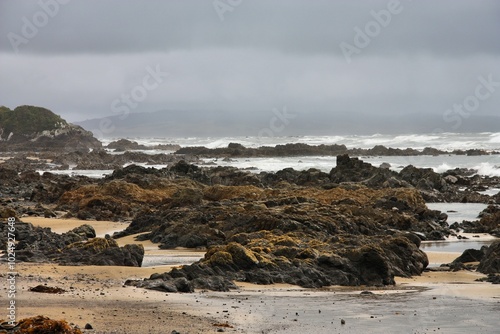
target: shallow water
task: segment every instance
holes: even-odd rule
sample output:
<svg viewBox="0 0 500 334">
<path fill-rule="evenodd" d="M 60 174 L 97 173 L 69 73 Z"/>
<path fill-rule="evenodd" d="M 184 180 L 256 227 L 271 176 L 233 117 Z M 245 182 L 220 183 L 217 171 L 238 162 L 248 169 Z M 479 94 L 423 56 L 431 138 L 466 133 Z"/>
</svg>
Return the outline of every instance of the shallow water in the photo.
<svg viewBox="0 0 500 334">
<path fill-rule="evenodd" d="M 463 220 L 471 221 L 478 220 L 478 216 L 480 212 L 484 210 L 487 206 L 486 204 L 478 203 L 426 203 L 427 207 L 432 210 L 438 210 L 447 214 L 448 218 L 447 222 L 451 225 L 455 222 L 462 223 Z"/>
<path fill-rule="evenodd" d="M 484 191 L 478 191 L 478 193 L 490 196 L 493 196 L 499 193 L 500 193 L 500 189 L 498 188 L 491 188 L 489 189 L 488 189 Z"/>
<path fill-rule="evenodd" d="M 151 254 L 153 255 L 146 254 L 143 260 L 142 267 L 151 267 L 167 265 L 189 265 L 203 258 L 204 254 L 197 255 L 177 254 L 170 254 L 169 251 L 165 251 L 165 254 Z"/>
<path fill-rule="evenodd" d="M 483 246 L 489 246 L 494 240 L 472 240 L 467 240 L 442 241 L 432 241 L 422 242 L 420 247 L 423 251 L 428 252 L 459 252 L 461 253 L 467 249 L 479 249 Z"/>
<path fill-rule="evenodd" d="M 429 209 L 442 211 L 449 215 L 447 221 L 450 225 L 456 222 L 460 223 L 465 220 L 472 221 L 479 219 L 478 214 L 488 206 L 486 204 L 476 203 L 425 203 Z M 484 236 L 479 241 L 473 236 L 468 235 L 469 239 L 437 241 L 430 241 L 422 242 L 421 249 L 427 252 L 457 252 L 461 253 L 467 249 L 479 249 L 483 246 L 492 244 L 493 240 L 484 240 Z"/>
</svg>

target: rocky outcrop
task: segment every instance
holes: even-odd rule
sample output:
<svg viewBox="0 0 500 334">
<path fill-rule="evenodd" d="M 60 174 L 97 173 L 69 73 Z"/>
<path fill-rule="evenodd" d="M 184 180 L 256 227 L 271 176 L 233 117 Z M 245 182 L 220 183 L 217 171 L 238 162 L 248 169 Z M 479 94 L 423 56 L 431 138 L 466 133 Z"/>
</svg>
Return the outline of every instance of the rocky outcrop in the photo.
<svg viewBox="0 0 500 334">
<path fill-rule="evenodd" d="M 85 130 L 79 126 L 68 123 L 59 116 L 44 108 L 32 106 L 20 106 L 12 110 L 5 108 L 0 109 L 0 151 L 74 151 L 76 150 L 89 151 L 89 149 L 97 149 L 101 147 L 100 141 L 95 138 L 91 132 Z"/>
<path fill-rule="evenodd" d="M 410 184 L 397 179 L 398 174 L 385 168 L 377 168 L 356 158 L 352 158 L 347 155 L 341 155 L 337 157 L 337 166 L 331 170 L 329 175 L 332 182 L 337 183 L 351 182 L 363 184 L 372 187 L 396 188 L 403 187 L 410 187 Z"/>
<path fill-rule="evenodd" d="M 278 234 L 273 231 L 262 231 L 251 234 L 235 235 L 227 245 L 210 248 L 204 259 L 192 265 L 173 270 L 169 273 L 155 274 L 145 281 L 129 281 L 128 284 L 148 288 L 172 291 L 171 286 L 176 286 L 179 279 L 183 279 L 186 290 L 191 291 L 195 288 L 225 291 L 234 288 L 233 280 L 262 284 L 287 283 L 312 288 L 333 285 L 363 285 L 378 286 L 394 284 L 394 275 L 403 276 L 419 275 L 428 264 L 426 255 L 411 241 L 403 236 L 371 238 L 363 237 L 349 238 L 350 246 L 341 242 L 318 240 L 295 233 Z M 242 244 L 234 240 L 242 241 Z"/>
<path fill-rule="evenodd" d="M 116 152 L 132 150 L 143 150 L 147 149 L 147 146 L 138 144 L 137 142 L 128 140 L 126 139 L 121 139 L 112 142 L 107 145 L 107 149 L 112 149 Z"/>
<path fill-rule="evenodd" d="M 55 258 L 55 261 L 64 265 L 93 265 L 128 266 L 141 267 L 144 256 L 144 247 L 139 244 L 130 244 L 120 247 L 114 239 L 108 238 L 95 238 L 88 241 L 72 243 L 63 248 L 60 255 Z"/>
<path fill-rule="evenodd" d="M 418 150 L 410 148 L 403 149 L 386 147 L 382 145 L 377 145 L 370 149 L 352 148 L 349 149 L 344 145 L 335 144 L 331 145 L 311 145 L 300 143 L 291 143 L 283 145 L 277 145 L 273 147 L 262 146 L 257 148 L 248 148 L 238 143 L 229 143 L 227 147 L 211 148 L 207 148 L 202 146 L 196 147 L 184 147 L 177 150 L 176 154 L 197 155 L 207 157 L 253 157 L 276 156 L 333 156 L 347 154 L 354 156 L 400 156 L 441 155 L 446 154 L 476 156 L 483 155 L 498 154 L 498 152 L 490 152 L 480 149 L 445 151 L 430 147 L 427 147 L 422 150 Z"/>
<path fill-rule="evenodd" d="M 483 247 L 485 248 L 479 250 L 475 249 L 467 249 L 457 258 L 452 262 L 454 263 L 461 263 L 478 262 L 482 260 L 485 254 L 487 247 Z"/>
<path fill-rule="evenodd" d="M 497 205 L 490 205 L 480 213 L 480 220 L 474 221 L 465 221 L 459 225 L 466 233 L 488 233 L 495 236 L 500 237 L 500 207 Z"/>
<path fill-rule="evenodd" d="M 156 207 L 167 202 L 171 203 L 176 200 L 181 202 L 187 199 L 181 193 L 185 188 L 203 187 L 188 180 L 181 182 L 176 182 L 150 174 L 142 178 L 135 177 L 131 174 L 127 174 L 126 180 L 110 178 L 100 184 L 93 184 L 81 186 L 77 189 L 65 192 L 59 199 L 57 209 L 71 212 L 68 216 L 75 216 L 81 219 L 112 220 L 125 220 L 133 218 L 138 212 Z"/>
<path fill-rule="evenodd" d="M 73 231 L 61 234 L 53 233 L 50 228 L 46 228 L 36 227 L 29 223 L 25 223 L 18 221 L 15 226 L 15 237 L 18 242 L 16 246 L 16 260 L 30 262 L 48 262 L 59 253 L 59 251 L 68 245 L 75 242 L 87 240 L 86 235 L 82 235 L 82 229 L 77 229 L 78 234 Z M 7 239 L 7 224 L 1 224 L 0 227 L 4 233 L 0 236 L 0 246 L 4 246 Z M 93 232 L 92 227 L 88 231 Z"/>
<path fill-rule="evenodd" d="M 400 178 L 405 181 L 419 189 L 429 192 L 437 191 L 438 192 L 445 192 L 449 190 L 449 186 L 445 179 L 438 173 L 434 172 L 432 168 L 417 168 L 411 165 L 409 165 L 402 170 L 399 174 Z"/>
<path fill-rule="evenodd" d="M 222 148 L 190 147 L 184 147 L 176 151 L 176 154 L 195 155 L 209 157 L 253 157 L 276 156 L 333 156 L 347 154 L 354 156 L 412 156 L 416 155 L 441 154 L 448 153 L 435 149 L 427 148 L 421 151 L 409 148 L 405 149 L 400 149 L 388 148 L 381 145 L 377 145 L 370 149 L 361 149 L 357 148 L 349 149 L 344 145 L 335 144 L 331 145 L 311 145 L 300 143 L 287 144 L 270 147 L 263 146 L 258 148 L 249 148 L 237 143 L 231 143 L 226 147 Z"/>
<path fill-rule="evenodd" d="M 66 233 L 58 234 L 53 232 L 48 228 L 36 227 L 29 223 L 25 223 L 18 221 L 15 226 L 15 237 L 18 242 L 16 246 L 16 260 L 28 262 L 53 262 L 65 265 L 101 265 L 134 266 L 140 267 L 144 256 L 144 249 L 142 245 L 126 245 L 120 248 L 114 239 L 107 238 L 95 238 L 96 234 L 92 226 L 88 225 L 82 225 Z M 7 224 L 0 224 L 0 246 L 5 250 L 7 243 Z"/>
<path fill-rule="evenodd" d="M 182 148 L 178 145 L 174 144 L 163 144 L 151 146 L 141 145 L 136 142 L 125 139 L 121 139 L 112 142 L 107 145 L 107 149 L 112 149 L 116 152 L 121 152 L 135 150 L 152 150 L 156 149 L 159 150 L 172 151 L 176 151 Z"/>
<path fill-rule="evenodd" d="M 497 240 L 490 245 L 487 249 L 477 268 L 479 272 L 486 274 L 496 274 L 500 273 L 500 240 Z"/>
<path fill-rule="evenodd" d="M 132 223 L 122 235 L 153 230 L 141 237 L 160 244 L 160 248 L 191 247 L 209 247 L 204 259 L 190 266 L 164 274 L 153 275 L 150 280 L 129 282 L 129 284 L 168 291 L 174 291 L 180 278 L 187 280 L 188 290 L 196 288 L 227 290 L 234 286 L 232 280 L 245 281 L 261 284 L 282 283 L 296 284 L 306 287 L 317 287 L 334 284 L 349 285 L 381 285 L 394 284 L 394 275 L 409 276 L 419 274 L 427 265 L 427 256 L 417 248 L 421 241 L 417 235 L 407 231 L 428 227 L 425 204 L 417 191 L 412 189 L 384 189 L 376 190 L 365 187 L 323 189 L 302 187 L 276 189 L 263 189 L 252 186 L 216 186 L 204 188 L 202 202 L 183 207 L 161 209 L 155 213 L 138 214 Z M 421 221 L 410 212 L 421 212 Z M 381 198 L 388 202 L 381 203 Z"/>
</svg>

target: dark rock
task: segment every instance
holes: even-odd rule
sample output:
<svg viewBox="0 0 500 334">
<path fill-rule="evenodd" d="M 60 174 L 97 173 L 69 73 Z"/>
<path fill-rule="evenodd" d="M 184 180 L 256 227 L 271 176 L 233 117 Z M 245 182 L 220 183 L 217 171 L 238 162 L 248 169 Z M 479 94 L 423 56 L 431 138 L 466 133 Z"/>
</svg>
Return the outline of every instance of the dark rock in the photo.
<svg viewBox="0 0 500 334">
<path fill-rule="evenodd" d="M 461 226 L 464 230 L 464 232 L 471 233 L 490 233 L 493 235 L 497 235 L 500 230 L 500 207 L 497 205 L 490 205 L 480 213 L 480 220 L 471 222 L 463 222 Z"/>
<path fill-rule="evenodd" d="M 430 168 L 417 168 L 411 165 L 404 167 L 400 172 L 399 175 L 401 179 L 409 183 L 419 189 L 427 191 L 438 190 L 436 191 L 444 192 L 448 190 L 448 185 L 441 175 L 435 172 Z"/>
<path fill-rule="evenodd" d="M 60 234 L 54 233 L 48 228 L 34 227 L 31 223 L 16 222 L 16 228 L 15 235 L 18 242 L 16 246 L 16 259 L 20 261 L 31 262 L 54 262 L 69 265 L 111 265 L 134 266 L 141 267 L 144 255 L 144 249 L 142 245 L 131 244 L 120 248 L 115 240 L 99 238 L 89 239 L 91 236 L 95 236 L 95 231 L 91 226 L 85 225 L 76 228 L 66 233 Z M 7 233 L 0 234 L 0 246 L 5 246 Z M 0 232 L 6 231 L 7 224 L 0 224 Z"/>
<path fill-rule="evenodd" d="M 115 152 L 120 152 L 132 150 L 151 150 L 156 149 L 160 150 L 173 151 L 179 150 L 181 147 L 175 144 L 163 144 L 152 146 L 147 146 L 139 144 L 137 142 L 124 139 L 120 139 L 112 142 L 107 145 L 107 149 L 114 149 Z"/>
<path fill-rule="evenodd" d="M 381 168 L 386 169 L 390 169 L 391 165 L 391 164 L 385 162 L 383 163 L 378 167 Z"/>
<path fill-rule="evenodd" d="M 71 230 L 71 232 L 72 232 L 78 235 L 82 236 L 86 238 L 94 238 L 96 237 L 96 233 L 94 229 L 91 225 L 85 224 Z"/>
<path fill-rule="evenodd" d="M 462 263 L 473 262 L 477 262 L 481 261 L 485 254 L 484 250 L 468 249 L 467 249 L 457 258 L 452 262 L 455 263 Z"/>
<path fill-rule="evenodd" d="M 149 148 L 144 145 L 140 145 L 136 142 L 125 139 L 121 139 L 112 142 L 107 145 L 108 150 L 109 149 L 113 149 L 117 152 L 121 151 L 134 150 L 144 150 Z"/>
<path fill-rule="evenodd" d="M 337 166 L 330 171 L 330 180 L 335 183 L 348 182 L 362 182 L 374 187 L 376 186 L 380 187 L 388 179 L 392 176 L 398 175 L 397 174 L 387 169 L 382 169 L 375 167 L 356 158 L 351 158 L 346 154 L 337 156 Z"/>
<path fill-rule="evenodd" d="M 358 149 L 360 148 L 349 149 L 344 145 L 332 144 L 334 145 L 317 145 L 317 146 L 300 143 L 292 143 L 270 147 L 265 146 L 257 148 L 249 148 L 237 143 L 230 143 L 227 147 L 210 149 L 205 147 L 184 147 L 175 152 L 176 154 L 189 155 L 194 155 L 208 157 L 216 157 L 221 158 L 234 156 L 249 157 L 282 156 L 333 156 L 347 154 L 354 156 L 394 156 L 433 155 L 445 154 L 446 152 L 431 148 L 426 148 L 421 151 L 409 148 L 405 149 L 396 149 L 378 145 L 370 149 Z"/>
<path fill-rule="evenodd" d="M 59 294 L 66 292 L 64 289 L 56 287 L 52 287 L 44 285 L 40 285 L 33 287 L 29 288 L 29 291 L 34 292 L 44 293 Z"/>
<path fill-rule="evenodd" d="M 141 267 L 144 255 L 144 246 L 135 244 L 128 244 L 120 248 L 114 239 L 95 238 L 87 242 L 79 242 L 71 244 L 61 250 L 61 254 L 55 258 L 57 262 L 67 265 L 102 265 L 125 266 L 130 266 Z"/>
<path fill-rule="evenodd" d="M 498 274 L 488 274 L 488 276 L 484 278 L 477 279 L 476 281 L 487 282 L 489 282 L 495 284 L 500 284 L 500 275 Z"/>
<path fill-rule="evenodd" d="M 490 245 L 485 252 L 484 256 L 480 262 L 477 270 L 485 274 L 491 274 L 500 273 L 500 240 L 496 240 Z"/>
</svg>

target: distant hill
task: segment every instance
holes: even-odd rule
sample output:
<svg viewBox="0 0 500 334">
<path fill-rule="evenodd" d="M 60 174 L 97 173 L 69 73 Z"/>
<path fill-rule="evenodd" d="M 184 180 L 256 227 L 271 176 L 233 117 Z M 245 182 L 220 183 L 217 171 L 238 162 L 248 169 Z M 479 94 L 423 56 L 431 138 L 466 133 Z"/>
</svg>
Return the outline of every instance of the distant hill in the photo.
<svg viewBox="0 0 500 334">
<path fill-rule="evenodd" d="M 63 148 L 66 150 L 97 148 L 101 148 L 101 143 L 88 131 L 79 126 L 69 123 L 62 118 L 46 108 L 25 105 L 17 107 L 13 110 L 3 106 L 0 107 L 0 150 L 12 150 L 16 151 L 21 150 L 55 150 Z"/>
<path fill-rule="evenodd" d="M 268 114 L 262 113 L 233 113 L 217 111 L 188 111 L 163 110 L 159 111 L 146 113 L 131 113 L 125 116 L 114 116 L 92 119 L 75 123 L 90 131 L 92 131 L 96 137 L 118 138 L 131 137 L 175 137 L 198 136 L 208 136 L 257 135 L 261 128 L 269 126 L 269 119 L 274 116 L 270 111 Z"/>
<path fill-rule="evenodd" d="M 455 122 L 446 122 L 440 114 L 436 115 L 422 113 L 416 114 L 380 115 L 360 115 L 356 113 L 347 112 L 341 113 L 337 112 L 289 111 L 296 116 L 285 124 L 276 119 L 276 114 L 271 111 L 261 112 L 235 112 L 162 110 L 148 113 L 132 113 L 124 117 L 114 116 L 103 118 L 98 118 L 75 123 L 92 132 L 98 137 L 116 138 L 133 137 L 193 137 L 256 136 L 260 134 L 278 136 L 309 135 L 369 135 L 377 133 L 392 134 L 445 132 L 500 132 L 500 116 L 471 115 L 468 119 L 462 119 L 459 125 Z"/>
</svg>

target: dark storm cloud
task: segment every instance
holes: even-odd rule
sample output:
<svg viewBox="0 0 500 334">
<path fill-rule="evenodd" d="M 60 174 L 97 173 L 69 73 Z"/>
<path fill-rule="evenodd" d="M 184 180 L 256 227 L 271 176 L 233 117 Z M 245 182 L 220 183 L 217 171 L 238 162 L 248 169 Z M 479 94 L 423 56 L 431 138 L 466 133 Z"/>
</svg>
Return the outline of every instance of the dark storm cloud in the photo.
<svg viewBox="0 0 500 334">
<path fill-rule="evenodd" d="M 187 110 L 224 110 L 232 112 L 265 112 L 284 106 L 306 115 L 311 124 L 320 123 L 325 114 L 389 115 L 417 113 L 439 116 L 474 92 L 479 77 L 492 75 L 495 81 L 500 81 L 498 34 L 500 30 L 500 3 L 494 0 L 474 1 L 455 0 L 433 1 L 322 1 L 292 0 L 270 1 L 230 0 L 186 1 L 145 1 L 42 0 L 38 1 L 0 1 L 0 103 L 12 107 L 22 104 L 33 104 L 45 106 L 72 120 L 110 115 L 125 107 L 134 112 L 168 109 Z M 155 89 L 147 90 L 142 86 L 149 69 L 156 66 L 169 75 Z M 500 97 L 500 88 L 475 109 L 474 113 L 495 114 Z M 126 104 L 124 97 L 136 93 L 137 99 Z"/>
</svg>

